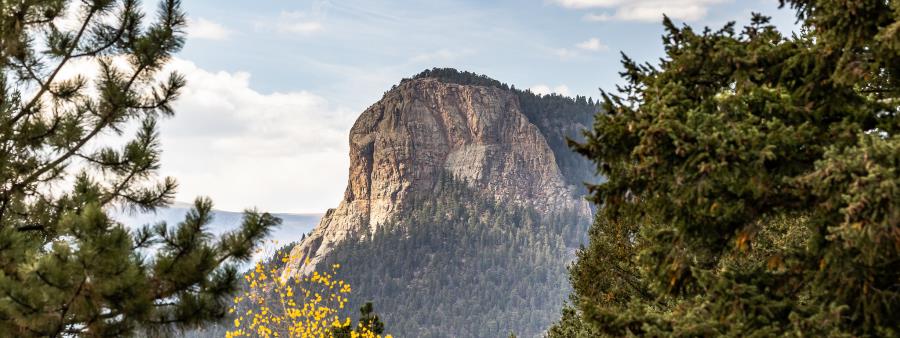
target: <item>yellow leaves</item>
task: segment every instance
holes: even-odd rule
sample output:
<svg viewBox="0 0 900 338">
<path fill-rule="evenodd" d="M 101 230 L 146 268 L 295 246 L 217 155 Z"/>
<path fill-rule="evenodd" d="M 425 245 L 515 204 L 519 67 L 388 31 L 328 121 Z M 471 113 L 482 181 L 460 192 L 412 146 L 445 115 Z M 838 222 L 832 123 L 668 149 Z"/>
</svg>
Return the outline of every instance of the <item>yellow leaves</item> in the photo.
<svg viewBox="0 0 900 338">
<path fill-rule="evenodd" d="M 332 327 L 338 328 L 343 327 L 343 326 L 341 322 L 338 318 L 335 318 L 332 324 Z"/>
<path fill-rule="evenodd" d="M 363 327 L 361 332 L 352 331 L 351 333 L 351 337 L 354 338 L 394 338 L 390 335 L 387 335 L 383 337 L 380 335 L 376 334 L 373 332 L 364 327 Z"/>
<path fill-rule="evenodd" d="M 314 271 L 309 277 L 288 279 L 274 278 L 277 272 L 273 270 L 267 270 L 263 264 L 257 264 L 245 277 L 251 288 L 243 294 L 234 298 L 235 305 L 228 313 L 234 313 L 239 308 L 249 308 L 244 315 L 249 319 L 245 322 L 242 317 L 235 320 L 235 330 L 227 332 L 228 338 L 249 335 L 261 337 L 333 337 L 333 328 L 351 327 L 350 317 L 341 317 L 339 312 L 349 300 L 344 296 L 352 291 L 349 284 L 335 278 L 336 270 L 340 268 L 340 264 L 333 264 L 331 273 Z M 356 337 L 365 338 L 388 338 L 366 331 L 352 334 Z M 291 258 L 283 254 L 280 260 L 284 263 L 290 262 Z"/>
</svg>

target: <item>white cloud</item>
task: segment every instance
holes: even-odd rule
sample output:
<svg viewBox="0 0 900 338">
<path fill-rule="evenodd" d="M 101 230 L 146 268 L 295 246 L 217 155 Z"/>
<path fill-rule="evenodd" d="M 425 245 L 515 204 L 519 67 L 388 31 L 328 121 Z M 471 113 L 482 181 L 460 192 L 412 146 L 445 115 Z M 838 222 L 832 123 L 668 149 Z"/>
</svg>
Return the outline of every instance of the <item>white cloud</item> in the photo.
<svg viewBox="0 0 900 338">
<path fill-rule="evenodd" d="M 346 182 L 349 164 L 347 135 L 358 112 L 335 106 L 319 95 L 304 90 L 285 92 L 262 93 L 251 87 L 251 74 L 244 72 L 208 71 L 187 60 L 173 58 L 159 75 L 163 76 L 176 70 L 186 77 L 187 85 L 174 105 L 175 116 L 159 120 L 162 154 L 160 176 L 174 176 L 179 184 L 175 200 L 192 201 L 199 196 L 210 196 L 220 210 L 239 211 L 249 207 L 264 206 L 268 212 L 321 212 L 338 205 Z M 99 71 L 96 61 L 79 58 L 60 70 L 59 80 L 81 75 L 90 78 L 95 77 Z M 135 126 L 126 126 L 124 135 L 106 134 L 87 148 L 94 149 L 99 145 L 120 144 L 131 138 Z M 127 61 L 120 56 L 112 59 L 117 66 L 127 69 Z"/>
<path fill-rule="evenodd" d="M 323 25 L 316 17 L 316 16 L 306 12 L 298 11 L 282 11 L 279 16 L 276 23 L 276 28 L 279 32 L 286 33 L 307 35 L 321 31 L 325 28 Z"/>
<path fill-rule="evenodd" d="M 674 19 L 689 21 L 702 19 L 707 15 L 709 7 L 728 0 L 551 0 L 561 6 L 574 9 L 608 9 L 613 13 L 589 13 L 584 18 L 589 21 L 604 21 L 613 20 L 655 22 L 661 20 L 663 13 Z"/>
<path fill-rule="evenodd" d="M 589 51 L 603 51 L 608 50 L 608 46 L 601 43 L 599 39 L 595 38 L 591 38 L 587 40 L 576 45 L 578 48 Z"/>
<path fill-rule="evenodd" d="M 566 96 L 571 96 L 570 89 L 565 85 L 559 85 L 551 88 L 550 86 L 543 84 L 539 84 L 529 88 L 530 91 L 536 94 L 544 95 L 548 95 L 554 93 Z"/>
<path fill-rule="evenodd" d="M 570 48 L 559 48 L 551 49 L 550 51 L 559 58 L 565 60 L 581 57 L 585 54 L 581 52 L 595 52 L 606 51 L 610 49 L 597 38 L 591 38 L 587 40 L 576 44 Z"/>
<path fill-rule="evenodd" d="M 199 18 L 195 19 L 190 19 L 188 22 L 187 32 L 190 39 L 223 40 L 227 40 L 230 36 L 232 32 L 228 29 L 220 24 L 203 18 Z"/>
<path fill-rule="evenodd" d="M 262 93 L 251 87 L 250 74 L 243 72 L 209 72 L 188 61 L 176 59 L 169 66 L 183 73 L 189 83 L 175 105 L 176 117 L 160 121 L 163 151 L 162 174 L 175 177 L 179 181 L 178 200 L 189 201 L 200 195 L 211 196 L 218 208 L 225 210 L 240 210 L 247 207 L 264 206 L 271 211 L 300 212 L 322 212 L 341 200 L 341 188 L 346 184 L 348 163 L 347 135 L 356 114 L 345 109 L 335 107 L 318 95 L 305 91 Z"/>
</svg>

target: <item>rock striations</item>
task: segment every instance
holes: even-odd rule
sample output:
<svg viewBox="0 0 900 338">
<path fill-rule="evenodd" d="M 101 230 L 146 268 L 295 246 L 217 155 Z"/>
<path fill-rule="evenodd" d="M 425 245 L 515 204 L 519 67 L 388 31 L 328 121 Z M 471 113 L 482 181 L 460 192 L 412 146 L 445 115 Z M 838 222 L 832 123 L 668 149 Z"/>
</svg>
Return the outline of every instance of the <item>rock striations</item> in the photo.
<svg viewBox="0 0 900 338">
<path fill-rule="evenodd" d="M 522 111 L 517 93 L 493 86 L 465 85 L 449 83 L 433 78 L 418 78 L 405 81 L 386 93 L 383 98 L 362 113 L 350 131 L 350 165 L 348 185 L 343 199 L 337 208 L 329 210 L 312 233 L 293 249 L 291 263 L 286 267 L 283 277 L 308 273 L 337 244 L 352 236 L 362 237 L 373 232 L 405 207 L 409 198 L 428 195 L 437 177 L 448 172 L 495 199 L 533 208 L 543 214 L 551 214 L 566 208 L 588 216 L 591 212 L 587 202 L 576 193 L 577 187 L 566 182 L 546 138 Z"/>
</svg>

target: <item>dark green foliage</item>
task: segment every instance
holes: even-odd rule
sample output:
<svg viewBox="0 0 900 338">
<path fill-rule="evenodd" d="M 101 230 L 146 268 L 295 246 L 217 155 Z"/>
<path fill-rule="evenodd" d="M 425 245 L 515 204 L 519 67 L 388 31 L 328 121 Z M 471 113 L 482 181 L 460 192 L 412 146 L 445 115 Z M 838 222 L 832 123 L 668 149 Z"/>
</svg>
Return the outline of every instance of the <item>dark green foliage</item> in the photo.
<svg viewBox="0 0 900 338">
<path fill-rule="evenodd" d="M 374 305 L 370 302 L 366 302 L 360 309 L 360 317 L 358 323 L 358 331 L 366 330 L 372 332 L 376 334 L 384 334 L 384 323 L 380 319 L 378 315 L 374 311 Z"/>
<path fill-rule="evenodd" d="M 566 304 L 562 311 L 562 316 L 556 324 L 547 332 L 546 337 L 551 338 L 594 338 L 603 336 L 600 331 L 591 326 L 593 325 L 585 321 L 580 317 L 576 309 Z"/>
<path fill-rule="evenodd" d="M 604 207 L 590 234 L 590 245 L 581 251 L 571 276 L 575 292 L 577 326 L 565 317 L 557 329 L 589 325 L 607 335 L 694 336 L 898 336 L 896 312 L 900 305 L 900 135 L 900 1 L 783 1 L 798 11 L 804 33 L 784 38 L 759 14 L 739 33 L 731 23 L 720 30 L 699 32 L 664 21 L 666 56 L 659 66 L 639 65 L 625 57 L 623 77 L 627 81 L 618 95 L 604 95 L 604 110 L 578 151 L 595 161 L 608 182 L 591 187 L 594 202 Z"/>
<path fill-rule="evenodd" d="M 156 181 L 155 174 L 160 165 L 156 119 L 173 115 L 172 105 L 185 81 L 177 72 L 164 78 L 158 72 L 182 45 L 185 20 L 178 1 L 162 1 L 154 20 L 146 20 L 137 1 L 95 0 L 91 1 L 31 0 L 23 1 L 0 1 L 0 336 L 128 336 L 141 329 L 157 335 L 174 328 L 193 326 L 221 317 L 227 309 L 227 296 L 237 288 L 236 265 L 247 260 L 255 246 L 280 221 L 268 214 L 247 211 L 241 228 L 215 240 L 207 230 L 212 204 L 208 199 L 198 199 L 193 209 L 179 225 L 158 224 L 131 230 L 110 219 L 105 212 L 113 208 L 148 211 L 170 203 L 177 183 L 171 177 Z M 97 66 L 96 76 L 89 73 L 61 79 L 62 69 L 75 63 Z M 136 127 L 135 137 L 123 144 L 100 144 L 97 139 L 108 134 L 119 135 Z M 74 10 L 75 30 L 67 30 L 56 24 L 68 10 Z"/>
<path fill-rule="evenodd" d="M 466 71 L 461 71 L 451 68 L 434 68 L 415 75 L 412 79 L 429 78 L 434 78 L 447 83 L 492 87 L 509 90 L 518 97 L 519 106 L 523 114 L 541 131 L 554 154 L 556 162 L 563 174 L 567 183 L 576 187 L 578 197 L 586 194 L 585 183 L 596 183 L 598 178 L 590 161 L 584 157 L 572 151 L 568 145 L 569 139 L 580 142 L 584 140 L 582 132 L 592 124 L 594 114 L 599 111 L 599 104 L 595 104 L 592 99 L 581 96 L 570 98 L 556 94 L 544 95 L 535 94 L 528 90 L 519 90 L 484 75 L 480 75 Z"/>
<path fill-rule="evenodd" d="M 371 332 L 379 335 L 384 334 L 384 324 L 379 317 L 374 311 L 374 307 L 371 302 L 367 302 L 359 309 L 360 314 L 357 326 L 355 329 L 349 326 L 345 328 L 335 329 L 334 334 L 336 338 L 348 338 L 352 336 L 350 331 L 354 331 L 358 333 Z"/>
<path fill-rule="evenodd" d="M 380 228 L 371 238 L 347 240 L 335 248 L 319 268 L 326 268 L 335 262 L 343 265 L 338 277 L 354 286 L 350 300 L 370 300 L 378 304 L 389 333 L 399 337 L 500 337 L 512 331 L 526 338 L 540 335 L 558 315 L 558 311 L 569 291 L 565 277 L 565 265 L 571 258 L 571 248 L 579 245 L 586 234 L 586 220 L 577 218 L 574 212 L 566 212 L 544 218 L 532 211 L 495 202 L 454 179 L 443 177 L 436 184 L 434 193 L 411 197 L 412 206 L 398 215 L 395 221 Z"/>
<path fill-rule="evenodd" d="M 441 82 L 465 85 L 469 85 L 491 87 L 499 88 L 505 90 L 510 90 L 510 87 L 506 84 L 491 78 L 487 76 L 466 71 L 462 71 L 452 68 L 434 68 L 429 70 L 425 70 L 413 76 L 412 79 L 432 78 L 440 80 Z"/>
</svg>

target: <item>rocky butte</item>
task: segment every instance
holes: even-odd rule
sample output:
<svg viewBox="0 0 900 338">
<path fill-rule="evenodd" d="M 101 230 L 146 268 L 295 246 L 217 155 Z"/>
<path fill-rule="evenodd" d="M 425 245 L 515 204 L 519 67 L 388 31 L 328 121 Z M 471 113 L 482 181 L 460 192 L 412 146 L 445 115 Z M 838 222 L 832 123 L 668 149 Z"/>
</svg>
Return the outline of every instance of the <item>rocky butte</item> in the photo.
<svg viewBox="0 0 900 338">
<path fill-rule="evenodd" d="M 283 277 L 308 273 L 338 244 L 351 237 L 365 238 L 407 206 L 411 198 L 427 198 L 437 176 L 447 171 L 474 189 L 505 203 L 531 208 L 543 214 L 551 214 L 562 209 L 573 210 L 588 219 L 592 211 L 583 197 L 584 190 L 581 179 L 592 176 L 593 170 L 589 163 L 569 151 L 565 144 L 565 137 L 576 137 L 593 118 L 590 112 L 564 116 L 550 116 L 534 107 L 530 113 L 523 110 L 523 100 L 542 97 L 528 92 L 518 91 L 482 76 L 471 77 L 464 81 L 455 81 L 448 78 L 460 74 L 453 70 L 436 69 L 405 80 L 384 94 L 382 99 L 365 110 L 356 121 L 349 134 L 350 158 L 349 178 L 344 197 L 336 209 L 329 209 L 313 232 L 292 249 L 290 262 L 284 271 Z"/>
</svg>

